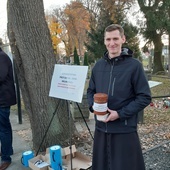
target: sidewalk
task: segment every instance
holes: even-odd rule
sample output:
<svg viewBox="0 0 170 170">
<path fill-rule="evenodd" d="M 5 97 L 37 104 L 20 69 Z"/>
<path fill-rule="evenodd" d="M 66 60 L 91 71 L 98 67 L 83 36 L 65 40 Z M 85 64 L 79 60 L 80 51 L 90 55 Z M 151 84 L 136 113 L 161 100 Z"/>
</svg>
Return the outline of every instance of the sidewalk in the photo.
<svg viewBox="0 0 170 170">
<path fill-rule="evenodd" d="M 30 131 L 30 125 L 29 120 L 26 115 L 23 114 L 22 117 L 22 124 L 19 124 L 18 121 L 18 116 L 16 111 L 11 110 L 10 118 L 13 131 L 13 144 L 14 154 L 12 156 L 12 164 L 6 169 L 9 170 L 30 170 L 30 168 L 24 167 L 21 162 L 22 153 L 28 150 L 32 150 L 32 143 L 31 139 L 32 139 Z M 29 140 L 26 139 L 29 138 Z"/>
<path fill-rule="evenodd" d="M 30 170 L 32 169 L 28 167 L 24 167 L 21 162 L 22 153 L 29 150 L 32 150 L 32 139 L 30 127 L 30 124 L 28 116 L 23 113 L 22 114 L 22 124 L 19 124 L 18 121 L 18 116 L 17 111 L 11 110 L 10 118 L 13 131 L 13 145 L 14 153 L 12 156 L 12 164 L 6 169 L 9 170 Z M 94 131 L 94 120 L 91 118 L 89 118 L 89 120 L 87 123 L 90 129 L 90 130 Z M 83 131 L 83 129 L 78 121 L 77 123 L 76 121 L 76 126 L 79 131 Z"/>
</svg>

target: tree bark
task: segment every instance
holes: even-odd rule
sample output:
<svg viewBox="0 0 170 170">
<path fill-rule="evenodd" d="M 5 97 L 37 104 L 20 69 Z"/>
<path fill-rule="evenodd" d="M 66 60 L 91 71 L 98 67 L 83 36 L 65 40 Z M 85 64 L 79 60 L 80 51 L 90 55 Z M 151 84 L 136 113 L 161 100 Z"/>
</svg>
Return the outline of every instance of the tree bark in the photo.
<svg viewBox="0 0 170 170">
<path fill-rule="evenodd" d="M 21 88 L 23 100 L 30 119 L 33 141 L 33 149 L 37 150 L 39 148 L 40 144 L 44 137 L 44 141 L 41 147 L 41 150 L 45 151 L 45 148 L 55 144 L 60 144 L 58 145 L 64 146 L 68 145 L 69 137 L 70 132 L 68 127 L 69 121 L 69 116 L 67 106 L 67 101 L 63 100 L 56 99 L 49 97 L 49 93 L 53 70 L 56 62 L 55 57 L 53 52 L 52 43 L 50 38 L 50 34 L 45 18 L 43 0 L 21 0 L 8 0 L 7 8 L 8 14 L 8 35 L 10 42 L 12 53 L 16 64 L 16 68 L 20 86 Z M 73 133 L 76 130 L 74 125 L 72 122 L 71 126 Z M 59 102 L 60 102 L 59 106 L 55 112 L 56 106 L 57 108 Z M 48 129 L 47 136 L 44 136 L 47 130 Z M 51 119 L 52 121 L 51 126 L 50 123 Z M 54 114 L 54 118 L 52 118 Z M 50 126 L 48 130 L 49 124 Z"/>
<path fill-rule="evenodd" d="M 164 72 L 164 68 L 162 62 L 163 64 L 162 59 L 162 51 L 163 45 L 161 39 L 161 35 L 155 33 L 153 41 L 154 45 L 154 57 L 153 64 L 154 62 L 153 70 L 153 74 L 155 73 L 159 73 L 159 71 L 160 71 Z"/>
</svg>

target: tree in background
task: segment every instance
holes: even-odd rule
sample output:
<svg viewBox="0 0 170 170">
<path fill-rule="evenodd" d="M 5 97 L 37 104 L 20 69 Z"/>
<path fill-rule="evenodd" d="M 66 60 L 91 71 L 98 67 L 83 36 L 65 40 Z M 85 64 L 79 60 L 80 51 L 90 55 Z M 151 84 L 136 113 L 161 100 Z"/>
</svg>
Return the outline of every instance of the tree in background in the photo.
<svg viewBox="0 0 170 170">
<path fill-rule="evenodd" d="M 129 23 L 128 18 L 127 20 L 126 15 L 134 0 L 120 0 L 118 4 L 116 0 L 111 1 L 107 0 L 99 0 L 95 1 L 87 0 L 81 0 L 77 1 L 71 1 L 71 3 L 66 5 L 63 9 L 59 8 L 53 10 L 53 16 L 55 16 L 59 22 L 62 29 L 62 33 L 60 34 L 60 38 L 65 45 L 66 49 L 66 55 L 69 56 L 73 53 L 75 45 L 81 58 L 83 55 L 86 48 L 88 52 L 87 56 L 90 63 L 93 62 L 98 58 L 102 57 L 106 49 L 103 43 L 104 39 L 103 40 L 103 35 L 105 27 L 113 23 L 117 23 L 122 25 L 122 26 L 126 25 L 125 32 L 129 32 L 127 39 L 128 45 L 135 53 L 135 57 L 138 58 L 140 57 L 139 42 L 137 36 L 137 29 L 133 25 Z M 132 34 L 130 31 L 132 28 Z M 132 37 L 128 36 L 131 35 Z M 128 27 L 129 24 L 129 29 Z"/>
<path fill-rule="evenodd" d="M 91 63 L 95 62 L 96 59 L 101 58 L 106 50 L 106 48 L 104 44 L 104 40 L 103 38 L 104 32 L 104 28 L 100 30 L 101 29 L 96 30 L 92 28 L 91 28 L 90 32 L 88 32 L 89 39 L 87 43 L 85 43 L 86 49 L 87 47 L 87 53 L 89 60 L 90 64 Z"/>
<path fill-rule="evenodd" d="M 80 65 L 79 56 L 77 52 L 76 46 L 74 49 L 74 64 L 76 65 Z"/>
<path fill-rule="evenodd" d="M 138 60 L 142 61 L 141 54 L 139 47 L 139 43 L 138 34 L 139 31 L 138 31 L 137 27 L 134 26 L 130 23 L 128 22 L 130 21 L 126 21 L 126 23 L 124 23 L 123 27 L 125 31 L 126 41 L 123 45 L 123 47 L 127 47 L 131 49 L 133 51 L 133 55 L 134 57 L 140 59 Z"/>
<path fill-rule="evenodd" d="M 66 27 L 67 19 L 64 13 L 64 9 L 60 8 L 57 8 L 53 9 L 51 14 L 45 14 L 47 15 L 51 15 L 56 18 L 56 19 L 60 25 L 60 27 L 62 30 L 62 31 L 59 35 L 61 41 L 64 45 L 64 49 L 66 54 L 66 56 L 71 56 L 71 53 L 72 55 L 74 49 L 72 48 L 71 39 L 69 35 Z"/>
<path fill-rule="evenodd" d="M 49 128 L 41 148 L 43 151 L 48 147 L 52 145 L 58 144 L 62 146 L 68 146 L 70 133 L 68 128 L 69 120 L 68 111 L 68 107 L 67 101 L 63 100 L 56 99 L 49 97 L 49 93 L 52 76 L 54 70 L 54 66 L 56 62 L 53 49 L 50 33 L 45 18 L 44 11 L 43 0 L 39 0 L 35 2 L 34 0 L 21 0 L 23 1 L 15 0 L 8 0 L 7 6 L 8 20 L 8 35 L 11 47 L 12 52 L 16 65 L 16 69 L 22 94 L 23 101 L 30 120 L 31 127 L 32 131 L 33 148 L 36 152 L 42 140 L 50 123 L 53 116 L 53 120 Z M 72 133 L 71 135 L 73 135 L 76 129 L 73 123 L 71 123 Z"/>
<path fill-rule="evenodd" d="M 73 52 L 75 45 L 81 58 L 84 54 L 84 52 L 87 48 L 88 54 L 87 53 L 89 63 L 94 62 L 98 58 L 102 57 L 106 49 L 103 43 L 104 41 L 103 36 L 104 28 L 110 24 L 114 23 L 118 23 L 124 25 L 129 23 L 126 17 L 126 13 L 130 6 L 133 0 L 120 0 L 118 4 L 116 0 L 113 1 L 105 0 L 90 1 L 92 0 L 81 0 L 77 1 L 71 1 L 71 3 L 66 5 L 63 9 L 55 9 L 52 14 L 57 17 L 63 31 L 60 37 L 64 43 L 66 48 L 66 56 L 70 56 Z M 133 51 L 135 51 L 135 57 L 139 58 L 140 53 L 139 50 L 139 43 L 137 38 L 137 34 L 135 29 L 131 24 L 129 29 L 135 30 L 130 35 L 134 36 L 132 38 L 131 36 L 129 41 L 127 37 L 128 42 L 133 44 L 131 46 Z"/>
<path fill-rule="evenodd" d="M 48 24 L 48 28 L 49 28 L 52 41 L 53 49 L 54 49 L 54 53 L 57 54 L 57 48 L 59 43 L 61 43 L 61 38 L 60 40 L 59 34 L 63 33 L 62 32 L 62 30 L 60 26 L 60 25 L 54 16 L 50 16 L 46 17 L 46 19 Z"/>
<path fill-rule="evenodd" d="M 72 42 L 72 46 L 76 46 L 79 52 L 79 55 L 82 56 L 84 55 L 84 49 L 83 47 L 87 37 L 86 34 L 86 32 L 89 28 L 89 14 L 87 10 L 86 10 L 81 2 L 77 1 L 72 1 L 69 5 L 68 4 L 64 10 L 64 13 L 67 18 L 66 25 L 66 27 L 68 31 L 68 33 L 72 39 L 71 44 Z"/>
<path fill-rule="evenodd" d="M 68 3 L 62 10 L 61 8 L 55 9 L 53 10 L 53 14 L 58 20 L 60 24 L 63 31 L 63 32 L 64 33 L 60 34 L 60 38 L 64 44 L 66 48 L 66 55 L 69 56 L 73 53 L 74 49 L 75 46 L 81 58 L 84 54 L 85 49 L 84 47 L 84 43 L 87 39 L 87 35 L 86 33 L 88 29 L 89 31 L 89 12 L 88 12 L 80 1 L 71 1 L 69 5 Z"/>
<path fill-rule="evenodd" d="M 162 48 L 163 50 L 162 35 L 166 33 L 167 33 L 167 31 L 170 27 L 170 19 L 169 21 L 170 16 L 168 16 L 168 12 L 170 8 L 170 1 L 168 0 L 161 1 L 149 0 L 148 1 L 138 0 L 138 3 L 140 7 L 140 9 L 143 13 L 145 18 L 146 19 L 144 23 L 142 21 L 141 24 L 141 32 L 146 40 L 147 40 L 147 44 L 150 45 L 152 42 L 154 46 L 154 50 L 153 69 L 153 73 L 165 72 L 164 71 L 164 67 L 162 61 Z"/>
<path fill-rule="evenodd" d="M 83 65 L 86 66 L 88 66 L 88 59 L 87 52 L 85 52 L 84 55 L 84 61 Z"/>
<path fill-rule="evenodd" d="M 98 17 L 99 11 L 98 0 L 79 0 L 84 6 L 87 11 L 88 11 L 89 15 L 90 28 L 91 27 L 93 27 L 94 28 L 96 24 L 96 21 Z"/>
</svg>

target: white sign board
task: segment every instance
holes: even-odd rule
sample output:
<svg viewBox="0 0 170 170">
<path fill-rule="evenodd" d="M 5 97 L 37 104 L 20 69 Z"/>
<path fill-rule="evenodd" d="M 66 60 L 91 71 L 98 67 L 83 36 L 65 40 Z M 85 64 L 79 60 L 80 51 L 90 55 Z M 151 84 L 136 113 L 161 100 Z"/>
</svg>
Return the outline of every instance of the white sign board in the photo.
<svg viewBox="0 0 170 170">
<path fill-rule="evenodd" d="M 58 98 L 72 101 L 81 103 L 83 94 L 86 77 L 87 76 L 88 66 L 78 66 L 62 65 L 56 64 L 55 66 L 50 89 L 49 96 Z"/>
<path fill-rule="evenodd" d="M 156 86 L 162 84 L 162 82 L 152 81 L 149 80 L 148 82 L 149 84 L 150 89 L 151 88 Z"/>
</svg>

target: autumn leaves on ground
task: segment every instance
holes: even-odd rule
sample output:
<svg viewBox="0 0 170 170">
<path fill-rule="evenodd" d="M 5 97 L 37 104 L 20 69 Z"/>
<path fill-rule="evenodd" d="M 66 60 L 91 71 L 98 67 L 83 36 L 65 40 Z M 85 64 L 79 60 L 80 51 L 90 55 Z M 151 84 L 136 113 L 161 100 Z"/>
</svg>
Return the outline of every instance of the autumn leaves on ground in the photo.
<svg viewBox="0 0 170 170">
<path fill-rule="evenodd" d="M 153 97 L 152 102 L 144 111 L 144 122 L 143 124 L 139 124 L 139 128 L 138 129 L 142 145 L 142 149 L 144 150 L 163 144 L 165 141 L 170 140 L 170 107 L 166 107 L 162 100 L 166 98 L 167 97 L 163 98 L 154 98 Z M 152 79 L 153 81 L 157 81 L 162 82 L 162 84 L 154 87 L 152 88 L 151 89 L 152 96 L 165 96 L 170 95 L 170 79 L 168 79 L 165 77 L 154 77 L 153 75 Z"/>
<path fill-rule="evenodd" d="M 144 121 L 143 123 L 138 125 L 138 130 L 141 142 L 142 148 L 144 152 L 148 150 L 161 145 L 165 142 L 170 140 L 170 107 L 166 107 L 163 102 L 163 98 L 153 98 L 151 103 L 144 111 Z M 152 81 L 157 81 L 162 82 L 162 84 L 151 88 L 151 92 L 152 96 L 162 96 L 170 94 L 170 79 L 167 79 L 167 77 L 156 77 L 152 76 Z M 91 155 L 92 149 L 92 141 L 91 137 L 88 132 L 86 126 L 84 130 L 77 139 L 76 141 L 74 137 L 74 140 L 78 146 L 79 144 L 80 146 L 81 151 L 86 153 L 87 155 Z"/>
</svg>

